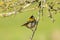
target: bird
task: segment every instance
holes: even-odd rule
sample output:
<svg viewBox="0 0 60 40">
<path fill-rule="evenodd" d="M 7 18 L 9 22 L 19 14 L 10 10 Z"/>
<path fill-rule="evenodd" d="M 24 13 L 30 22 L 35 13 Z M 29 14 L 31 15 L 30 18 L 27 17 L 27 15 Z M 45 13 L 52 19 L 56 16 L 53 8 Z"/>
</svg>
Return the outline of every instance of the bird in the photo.
<svg viewBox="0 0 60 40">
<path fill-rule="evenodd" d="M 37 22 L 36 21 L 35 17 L 32 15 L 27 22 L 22 25 L 22 26 L 26 26 L 28 28 L 32 30 L 32 28 L 34 28 Z"/>
</svg>

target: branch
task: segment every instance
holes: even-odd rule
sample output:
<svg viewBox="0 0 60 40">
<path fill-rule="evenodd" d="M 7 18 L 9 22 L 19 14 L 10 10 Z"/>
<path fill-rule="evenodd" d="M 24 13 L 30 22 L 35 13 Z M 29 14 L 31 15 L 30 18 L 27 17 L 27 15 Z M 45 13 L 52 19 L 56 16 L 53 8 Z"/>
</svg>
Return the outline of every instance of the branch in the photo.
<svg viewBox="0 0 60 40">
<path fill-rule="evenodd" d="M 55 21 L 51 12 L 50 11 L 52 10 L 48 9 L 49 13 L 49 16 L 52 22 L 54 23 L 54 21 Z"/>
<path fill-rule="evenodd" d="M 24 9 L 28 7 L 28 5 L 29 7 L 31 3 L 29 4 L 28 4 L 12 12 L 5 13 L 1 13 L 0 16 L 1 17 L 6 17 L 12 15 L 17 14 L 17 12 L 19 12 Z"/>
<path fill-rule="evenodd" d="M 37 19 L 37 23 L 34 30 L 33 31 L 32 35 L 30 39 L 31 40 L 33 40 L 34 35 L 37 29 L 38 24 L 40 19 L 40 10 L 39 10 Z"/>
</svg>

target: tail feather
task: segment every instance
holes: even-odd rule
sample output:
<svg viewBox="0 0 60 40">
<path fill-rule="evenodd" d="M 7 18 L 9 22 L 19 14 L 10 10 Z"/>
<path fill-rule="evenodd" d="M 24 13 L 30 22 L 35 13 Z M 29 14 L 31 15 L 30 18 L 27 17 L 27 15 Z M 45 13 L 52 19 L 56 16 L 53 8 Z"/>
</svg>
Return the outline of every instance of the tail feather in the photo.
<svg viewBox="0 0 60 40">
<path fill-rule="evenodd" d="M 24 24 L 21 26 L 26 26 L 28 23 L 28 22 Z"/>
</svg>

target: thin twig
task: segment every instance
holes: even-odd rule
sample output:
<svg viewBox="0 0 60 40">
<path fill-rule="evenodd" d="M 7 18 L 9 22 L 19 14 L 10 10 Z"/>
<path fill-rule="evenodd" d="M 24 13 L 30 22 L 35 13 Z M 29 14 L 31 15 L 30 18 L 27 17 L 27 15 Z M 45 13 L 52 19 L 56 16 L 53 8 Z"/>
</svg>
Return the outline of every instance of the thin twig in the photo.
<svg viewBox="0 0 60 40">
<path fill-rule="evenodd" d="M 35 27 L 35 31 L 34 29 L 31 37 L 30 40 L 33 40 L 34 35 L 37 29 L 38 24 L 40 19 L 40 10 L 39 10 L 37 19 L 37 23 Z"/>
<path fill-rule="evenodd" d="M 31 40 L 33 40 L 34 35 L 36 30 L 37 30 L 37 26 L 36 24 L 35 30 L 34 30 L 32 35 Z"/>
<path fill-rule="evenodd" d="M 21 11 L 29 6 L 30 6 L 30 4 L 26 4 L 26 5 L 12 12 L 5 13 L 1 13 L 0 16 L 1 17 L 6 17 L 11 15 L 16 14 L 19 12 L 21 12 Z"/>
<path fill-rule="evenodd" d="M 50 9 L 48 10 L 49 12 L 49 16 L 52 22 L 54 23 L 54 21 L 55 21 L 51 12 L 50 13 Z"/>
</svg>

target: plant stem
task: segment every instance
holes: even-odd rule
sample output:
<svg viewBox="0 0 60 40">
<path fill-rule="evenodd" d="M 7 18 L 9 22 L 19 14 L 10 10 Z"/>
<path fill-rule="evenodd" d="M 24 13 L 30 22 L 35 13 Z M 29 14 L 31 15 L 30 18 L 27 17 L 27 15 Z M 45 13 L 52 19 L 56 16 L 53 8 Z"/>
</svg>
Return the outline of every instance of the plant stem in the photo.
<svg viewBox="0 0 60 40">
<path fill-rule="evenodd" d="M 40 20 L 40 9 L 38 13 L 37 22 L 35 28 L 33 31 L 32 35 L 30 39 L 31 40 L 33 40 L 34 35 L 37 29 L 38 24 Z"/>
</svg>

